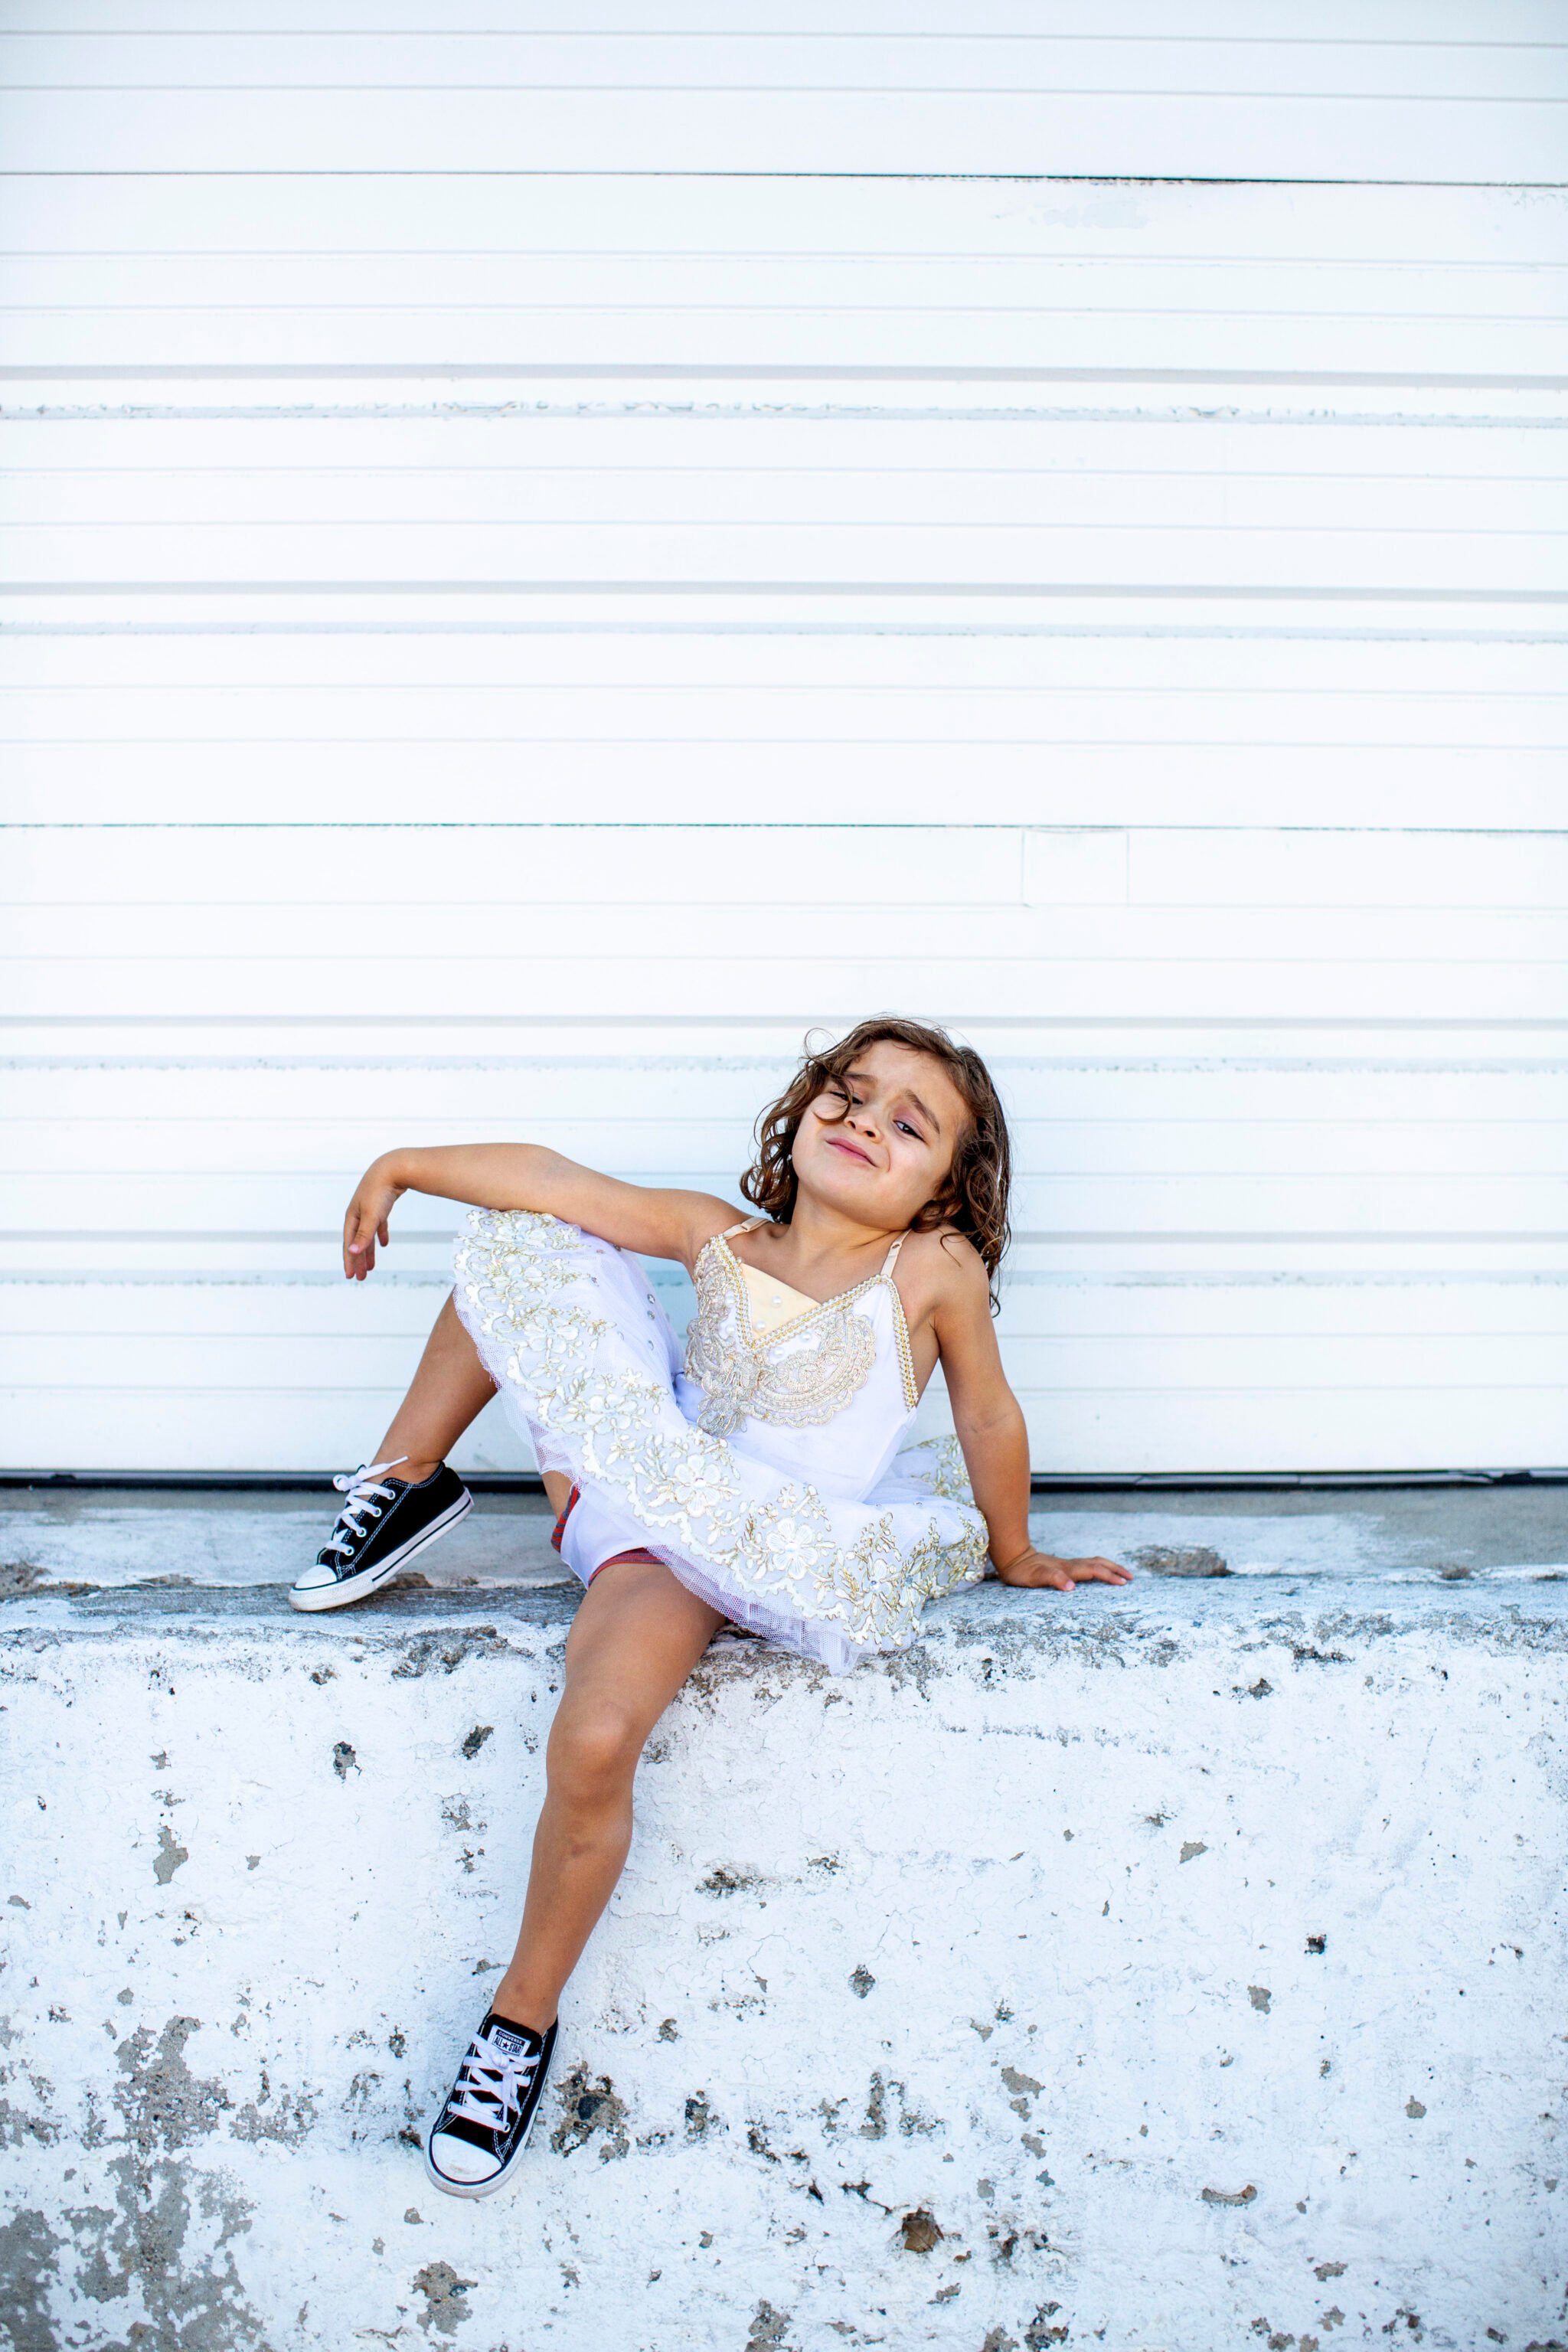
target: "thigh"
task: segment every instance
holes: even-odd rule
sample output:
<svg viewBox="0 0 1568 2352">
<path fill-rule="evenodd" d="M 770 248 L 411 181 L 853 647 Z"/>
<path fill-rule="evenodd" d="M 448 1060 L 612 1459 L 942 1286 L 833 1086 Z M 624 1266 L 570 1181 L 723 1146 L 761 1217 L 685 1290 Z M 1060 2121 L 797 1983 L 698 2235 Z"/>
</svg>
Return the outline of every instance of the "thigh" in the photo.
<svg viewBox="0 0 1568 2352">
<path fill-rule="evenodd" d="M 637 1734 L 639 1744 L 682 1686 L 725 1617 L 689 1591 L 660 1561 L 615 1560 L 598 1570 L 586 1590 L 568 1635 L 565 1655 L 566 1675 L 560 1713 L 584 1703 L 612 1706 Z"/>
</svg>

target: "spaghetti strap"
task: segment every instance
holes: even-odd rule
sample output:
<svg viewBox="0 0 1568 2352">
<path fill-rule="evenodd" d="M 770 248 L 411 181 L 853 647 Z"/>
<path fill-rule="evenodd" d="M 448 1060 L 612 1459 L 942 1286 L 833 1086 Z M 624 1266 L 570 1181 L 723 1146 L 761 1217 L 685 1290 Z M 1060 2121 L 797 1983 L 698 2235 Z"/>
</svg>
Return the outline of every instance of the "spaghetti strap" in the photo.
<svg viewBox="0 0 1568 2352">
<path fill-rule="evenodd" d="M 900 1249 L 907 1235 L 901 1234 L 893 1243 L 879 1270 L 879 1279 L 890 1279 Z"/>
<path fill-rule="evenodd" d="M 765 1217 L 757 1216 L 745 1219 L 723 1231 L 719 1237 L 727 1240 L 734 1236 L 743 1234 L 769 1222 Z"/>
</svg>

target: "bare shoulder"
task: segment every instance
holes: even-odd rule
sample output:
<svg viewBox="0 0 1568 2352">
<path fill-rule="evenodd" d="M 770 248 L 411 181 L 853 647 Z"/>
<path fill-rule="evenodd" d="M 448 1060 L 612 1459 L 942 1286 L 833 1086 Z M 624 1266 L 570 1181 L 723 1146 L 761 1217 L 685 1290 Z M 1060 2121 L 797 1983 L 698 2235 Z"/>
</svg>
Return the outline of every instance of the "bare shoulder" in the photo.
<svg viewBox="0 0 1568 2352">
<path fill-rule="evenodd" d="M 989 1278 L 982 1257 L 968 1238 L 951 1226 L 909 1235 L 900 1252 L 899 1265 L 911 1301 L 921 1316 L 939 1313 L 989 1312 Z"/>
</svg>

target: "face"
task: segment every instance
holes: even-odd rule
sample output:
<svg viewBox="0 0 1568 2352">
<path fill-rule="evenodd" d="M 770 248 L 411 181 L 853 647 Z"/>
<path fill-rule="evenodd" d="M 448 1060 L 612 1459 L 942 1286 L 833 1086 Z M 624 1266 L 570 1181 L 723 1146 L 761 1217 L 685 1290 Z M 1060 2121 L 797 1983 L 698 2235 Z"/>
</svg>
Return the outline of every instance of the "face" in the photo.
<svg viewBox="0 0 1568 2352">
<path fill-rule="evenodd" d="M 902 1230 L 945 1187 L 956 1147 L 970 1116 L 963 1097 L 939 1061 L 889 1041 L 878 1041 L 858 1056 L 838 1089 L 824 1093 L 804 1114 L 793 1146 L 793 1163 L 802 1188 L 842 1213 L 886 1230 Z"/>
</svg>

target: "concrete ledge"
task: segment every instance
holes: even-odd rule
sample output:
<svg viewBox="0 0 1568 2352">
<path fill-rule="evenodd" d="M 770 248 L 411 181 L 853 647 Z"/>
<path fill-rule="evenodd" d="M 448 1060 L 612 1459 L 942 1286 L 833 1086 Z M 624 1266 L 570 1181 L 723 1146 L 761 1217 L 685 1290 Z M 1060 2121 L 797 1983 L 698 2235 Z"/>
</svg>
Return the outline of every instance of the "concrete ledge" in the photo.
<svg viewBox="0 0 1568 2352">
<path fill-rule="evenodd" d="M 1100 2343 L 1114 2352 L 1563 2343 L 1568 2153 L 1563 2149 L 1565 1581 L 1257 1578 L 1151 1580 L 1063 1605 L 988 1586 L 936 1609 L 921 1649 L 841 1680 L 749 1641 L 721 1640 L 658 1729 L 639 1776 L 639 1825 L 629 1870 L 569 1995 L 554 2088 L 517 2193 L 493 2207 L 449 2205 L 425 2186 L 416 2139 L 513 1932 L 574 1587 L 406 1591 L 332 1621 L 293 1616 L 277 1587 L 58 1591 L 58 1569 L 5 1608 L 5 2208 L 0 2312 L 16 2347 L 191 2352 L 367 2346 L 790 2352 L 869 2343 L 995 2352 Z"/>
</svg>

